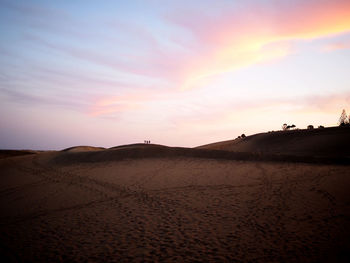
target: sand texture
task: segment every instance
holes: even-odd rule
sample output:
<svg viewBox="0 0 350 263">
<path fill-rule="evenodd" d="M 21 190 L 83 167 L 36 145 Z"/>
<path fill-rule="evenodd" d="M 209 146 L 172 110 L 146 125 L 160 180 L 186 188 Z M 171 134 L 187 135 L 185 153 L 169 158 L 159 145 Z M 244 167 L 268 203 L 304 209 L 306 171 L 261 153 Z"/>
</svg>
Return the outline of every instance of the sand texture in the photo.
<svg viewBox="0 0 350 263">
<path fill-rule="evenodd" d="M 11 262 L 235 262 L 349 262 L 350 238 L 350 166 L 346 165 L 280 162 L 242 161 L 171 154 L 163 156 L 142 156 L 142 145 L 87 152 L 71 151 L 44 153 L 0 159 L 0 186 L 1 206 L 0 225 L 2 257 Z M 119 158 L 124 154 L 127 158 Z"/>
</svg>

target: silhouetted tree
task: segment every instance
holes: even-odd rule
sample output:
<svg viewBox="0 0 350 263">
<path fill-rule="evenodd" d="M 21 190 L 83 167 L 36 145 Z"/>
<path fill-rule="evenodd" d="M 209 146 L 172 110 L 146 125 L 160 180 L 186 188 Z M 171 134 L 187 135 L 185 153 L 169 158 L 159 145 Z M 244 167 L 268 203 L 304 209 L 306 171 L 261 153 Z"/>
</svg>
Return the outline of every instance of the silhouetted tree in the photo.
<svg viewBox="0 0 350 263">
<path fill-rule="evenodd" d="M 243 134 L 242 133 L 241 138 L 245 138 L 246 136 L 247 135 Z"/>
<path fill-rule="evenodd" d="M 343 109 L 343 110 L 340 117 L 338 122 L 339 124 L 339 126 L 344 126 L 348 124 L 349 122 L 345 109 Z"/>
<path fill-rule="evenodd" d="M 325 127 L 321 125 L 317 127 L 320 129 L 323 129 Z"/>
<path fill-rule="evenodd" d="M 292 125 L 283 124 L 282 128 L 285 132 L 285 130 L 290 130 L 291 128 L 295 128 L 296 126 L 294 124 Z"/>
<path fill-rule="evenodd" d="M 314 129 L 314 126 L 313 125 L 309 125 L 308 124 L 307 129 Z"/>
</svg>

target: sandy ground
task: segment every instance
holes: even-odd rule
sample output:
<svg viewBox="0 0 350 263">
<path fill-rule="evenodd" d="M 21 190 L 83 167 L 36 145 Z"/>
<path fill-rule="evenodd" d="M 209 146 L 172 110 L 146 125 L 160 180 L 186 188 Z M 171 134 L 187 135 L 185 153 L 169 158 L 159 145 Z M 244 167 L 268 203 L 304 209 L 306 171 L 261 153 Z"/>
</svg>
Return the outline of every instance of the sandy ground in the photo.
<svg viewBox="0 0 350 263">
<path fill-rule="evenodd" d="M 65 261 L 102 262 L 312 262 L 349 262 L 350 238 L 350 166 L 218 160 L 184 157 L 132 159 L 104 162 L 63 165 L 50 161 L 57 153 L 43 154 L 9 158 L 0 160 L 0 179 L 1 213 L 0 217 L 1 253 L 8 261 L 41 262 Z"/>
</svg>

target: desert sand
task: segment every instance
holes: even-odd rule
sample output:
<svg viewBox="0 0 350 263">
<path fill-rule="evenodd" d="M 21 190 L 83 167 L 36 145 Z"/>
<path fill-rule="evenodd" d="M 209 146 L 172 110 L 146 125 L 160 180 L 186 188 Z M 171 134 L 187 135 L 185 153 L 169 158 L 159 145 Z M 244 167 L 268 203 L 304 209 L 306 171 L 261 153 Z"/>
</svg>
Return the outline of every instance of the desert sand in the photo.
<svg viewBox="0 0 350 263">
<path fill-rule="evenodd" d="M 81 148 L 74 150 L 40 153 L 0 159 L 1 182 L 0 186 L 1 206 L 0 225 L 2 257 L 9 262 L 244 262 L 348 262 L 350 247 L 350 169 L 350 165 L 275 161 L 235 160 L 214 151 L 209 154 L 193 154 L 192 149 L 170 148 L 153 145 L 133 145 L 109 149 Z"/>
</svg>

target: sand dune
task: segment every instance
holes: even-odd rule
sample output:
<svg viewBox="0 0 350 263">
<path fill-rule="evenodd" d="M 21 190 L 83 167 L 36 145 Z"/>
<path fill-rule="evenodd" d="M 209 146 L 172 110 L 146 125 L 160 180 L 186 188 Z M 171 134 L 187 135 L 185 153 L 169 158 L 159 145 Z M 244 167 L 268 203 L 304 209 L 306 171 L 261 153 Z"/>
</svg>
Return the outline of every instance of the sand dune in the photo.
<svg viewBox="0 0 350 263">
<path fill-rule="evenodd" d="M 1 252 L 4 258 L 11 262 L 21 261 L 42 262 L 62 261 L 69 262 L 192 262 L 196 261 L 215 262 L 348 262 L 350 246 L 350 196 L 348 192 L 350 181 L 349 166 L 330 164 L 326 165 L 309 163 L 242 160 L 233 158 L 241 155 L 224 156 L 228 153 L 223 151 L 177 148 L 155 145 L 130 145 L 99 151 L 67 151 L 43 153 L 0 160 L 1 181 L 0 185 L 1 205 L 0 226 L 1 240 Z"/>
<path fill-rule="evenodd" d="M 38 153 L 38 151 L 26 150 L 0 150 L 0 159 L 12 157 L 26 155 L 30 154 L 34 154 Z"/>
<path fill-rule="evenodd" d="M 70 152 L 76 152 L 93 151 L 97 151 L 105 149 L 106 148 L 101 147 L 85 146 L 73 146 L 75 147 L 70 147 L 63 150 L 61 151 Z"/>
<path fill-rule="evenodd" d="M 262 162 L 266 161 L 291 162 L 317 163 L 326 164 L 350 164 L 350 156 L 335 156 L 331 157 L 321 156 L 314 156 L 292 155 L 255 152 L 240 152 L 202 148 L 167 147 L 167 146 L 147 144 L 134 144 L 130 145 L 124 145 L 104 150 L 92 151 L 66 151 L 56 155 L 52 160 L 55 164 L 57 162 L 62 165 L 71 164 L 78 162 L 92 162 L 115 161 L 131 158 L 135 159 L 146 158 L 157 158 L 180 157 L 187 158 L 187 157 L 212 159 L 221 160 L 261 161 Z"/>
<path fill-rule="evenodd" d="M 308 130 L 297 130 L 262 133 L 246 137 L 247 138 L 226 141 L 200 146 L 199 149 L 211 149 L 231 151 L 242 152 L 256 152 L 261 153 L 306 156 L 336 157 L 343 156 L 350 156 L 350 127 L 333 127 L 329 128 Z"/>
</svg>

